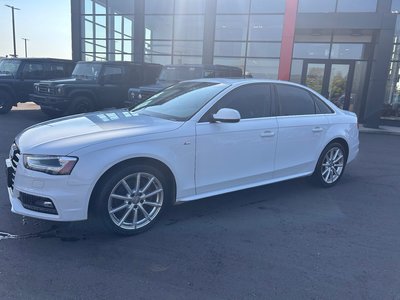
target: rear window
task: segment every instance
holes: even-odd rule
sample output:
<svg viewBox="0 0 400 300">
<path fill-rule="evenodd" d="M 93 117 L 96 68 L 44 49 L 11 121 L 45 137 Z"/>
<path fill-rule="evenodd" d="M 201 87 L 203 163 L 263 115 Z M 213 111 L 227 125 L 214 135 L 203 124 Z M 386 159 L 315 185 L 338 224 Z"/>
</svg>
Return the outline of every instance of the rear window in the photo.
<svg viewBox="0 0 400 300">
<path fill-rule="evenodd" d="M 276 85 L 279 100 L 280 116 L 302 115 L 306 115 L 315 114 L 316 112 L 314 101 L 309 92 L 301 88 L 295 86 L 280 84 Z"/>
</svg>

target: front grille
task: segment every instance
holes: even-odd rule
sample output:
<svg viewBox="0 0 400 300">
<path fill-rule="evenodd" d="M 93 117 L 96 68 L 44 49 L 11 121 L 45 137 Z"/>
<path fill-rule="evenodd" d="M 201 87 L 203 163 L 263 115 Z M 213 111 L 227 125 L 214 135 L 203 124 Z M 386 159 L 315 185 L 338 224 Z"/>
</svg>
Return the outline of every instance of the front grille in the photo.
<svg viewBox="0 0 400 300">
<path fill-rule="evenodd" d="M 58 213 L 52 201 L 48 198 L 33 195 L 20 192 L 19 195 L 19 199 L 21 202 L 24 208 L 29 210 L 50 214 L 57 215 Z"/>
<path fill-rule="evenodd" d="M 20 158 L 20 151 L 15 143 L 11 146 L 10 154 L 11 166 L 12 167 L 8 169 L 8 186 L 13 189 L 14 185 L 16 171 Z"/>
<path fill-rule="evenodd" d="M 38 93 L 40 94 L 53 95 L 54 93 L 54 87 L 52 87 L 46 84 L 39 84 L 38 87 Z"/>
</svg>

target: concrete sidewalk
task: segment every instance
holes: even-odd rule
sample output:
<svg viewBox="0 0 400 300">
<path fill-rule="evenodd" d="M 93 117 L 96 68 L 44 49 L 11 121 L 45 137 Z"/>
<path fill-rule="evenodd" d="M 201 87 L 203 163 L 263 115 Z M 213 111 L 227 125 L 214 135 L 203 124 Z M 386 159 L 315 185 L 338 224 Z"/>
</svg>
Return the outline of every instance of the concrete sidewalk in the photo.
<svg viewBox="0 0 400 300">
<path fill-rule="evenodd" d="M 361 134 L 362 133 L 379 134 L 396 135 L 400 136 L 400 127 L 390 126 L 379 126 L 379 129 L 369 128 L 367 128 L 360 124 L 359 130 Z"/>
</svg>

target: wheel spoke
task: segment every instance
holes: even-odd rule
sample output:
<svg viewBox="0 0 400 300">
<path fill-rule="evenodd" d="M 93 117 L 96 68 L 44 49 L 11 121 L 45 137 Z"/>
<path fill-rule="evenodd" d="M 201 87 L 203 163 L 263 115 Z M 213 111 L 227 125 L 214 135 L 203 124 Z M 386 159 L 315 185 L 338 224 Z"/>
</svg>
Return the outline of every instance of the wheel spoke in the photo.
<svg viewBox="0 0 400 300">
<path fill-rule="evenodd" d="M 111 198 L 112 198 L 125 201 L 129 201 L 132 199 L 129 197 L 115 194 L 111 194 Z"/>
<path fill-rule="evenodd" d="M 327 168 L 322 172 L 322 176 L 324 176 L 329 170 L 329 168 Z"/>
<path fill-rule="evenodd" d="M 328 171 L 326 176 L 324 178 L 326 182 L 328 182 L 331 172 L 331 170 L 329 169 L 326 170 Z"/>
<path fill-rule="evenodd" d="M 136 208 L 134 211 L 134 216 L 133 221 L 134 229 L 136 229 L 137 223 L 136 225 L 137 221 L 138 211 Z"/>
<path fill-rule="evenodd" d="M 143 214 L 148 221 L 151 221 L 152 220 L 146 210 L 140 205 L 139 206 L 139 207 L 141 210 Z"/>
<path fill-rule="evenodd" d="M 132 194 L 132 190 L 129 186 L 125 179 L 124 179 L 120 182 L 122 182 L 122 184 L 126 190 L 129 194 Z"/>
<path fill-rule="evenodd" d="M 334 157 L 333 155 L 333 160 L 335 160 L 339 154 L 340 150 L 341 149 L 337 149 L 335 152 Z"/>
<path fill-rule="evenodd" d="M 336 163 L 340 161 L 343 157 L 343 155 L 341 155 L 333 161 L 335 162 L 333 163 Z"/>
<path fill-rule="evenodd" d="M 162 204 L 154 202 L 143 202 L 143 204 L 144 204 L 155 207 L 161 207 L 162 205 Z"/>
<path fill-rule="evenodd" d="M 123 205 L 113 209 L 108 213 L 113 214 L 129 206 L 128 204 L 125 204 Z"/>
<path fill-rule="evenodd" d="M 146 199 L 153 196 L 158 194 L 162 192 L 164 190 L 162 189 L 158 189 L 148 194 L 143 196 L 142 199 Z"/>
<path fill-rule="evenodd" d="M 142 193 L 145 193 L 147 190 L 151 185 L 155 179 L 155 177 L 152 177 L 148 182 L 144 188 L 142 189 Z"/>
<path fill-rule="evenodd" d="M 132 207 L 128 208 L 125 214 L 120 221 L 119 220 L 118 226 L 121 226 L 124 221 L 125 221 L 128 216 L 132 211 L 133 210 L 133 206 L 130 206 Z"/>
<path fill-rule="evenodd" d="M 139 191 L 140 187 L 141 173 L 137 173 L 136 178 L 136 182 L 135 193 L 136 195 Z"/>
<path fill-rule="evenodd" d="M 343 167 L 343 164 L 339 163 L 340 164 L 334 164 L 334 167 Z"/>
</svg>

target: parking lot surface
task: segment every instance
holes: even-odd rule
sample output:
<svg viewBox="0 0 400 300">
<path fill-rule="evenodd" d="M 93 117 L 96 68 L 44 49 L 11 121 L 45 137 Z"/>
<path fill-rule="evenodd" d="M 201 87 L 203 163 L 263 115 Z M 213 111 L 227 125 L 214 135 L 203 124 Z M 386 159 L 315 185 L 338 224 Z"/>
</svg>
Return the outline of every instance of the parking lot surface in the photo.
<svg viewBox="0 0 400 300">
<path fill-rule="evenodd" d="M 400 136 L 361 134 L 361 151 L 356 161 L 349 165 L 340 183 L 333 188 L 323 189 L 310 185 L 306 179 L 302 179 L 241 191 L 173 207 L 150 231 L 140 235 L 126 238 L 109 235 L 91 221 L 61 224 L 24 218 L 11 213 L 6 190 L 6 179 L 3 171 L 0 176 L 0 299 L 84 299 L 88 298 L 109 299 L 272 299 L 400 299 Z M 35 105 L 25 104 L 0 117 L 0 160 L 4 161 L 9 152 L 9 148 L 16 134 L 26 127 L 48 119 Z"/>
</svg>

